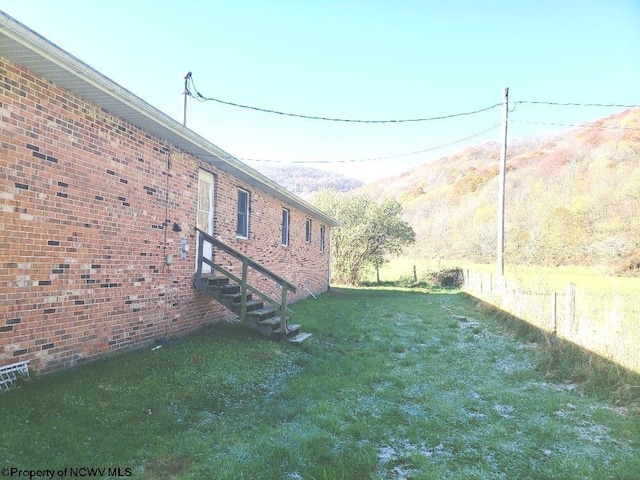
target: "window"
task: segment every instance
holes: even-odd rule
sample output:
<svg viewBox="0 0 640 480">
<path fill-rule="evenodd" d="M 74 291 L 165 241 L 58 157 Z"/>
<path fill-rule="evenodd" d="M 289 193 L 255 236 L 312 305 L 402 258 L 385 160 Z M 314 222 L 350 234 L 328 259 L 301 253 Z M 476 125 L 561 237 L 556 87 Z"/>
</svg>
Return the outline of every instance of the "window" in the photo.
<svg viewBox="0 0 640 480">
<path fill-rule="evenodd" d="M 312 241 L 312 223 L 311 219 L 307 219 L 306 222 L 306 242 L 309 243 Z"/>
<path fill-rule="evenodd" d="M 320 252 L 324 252 L 325 248 L 325 227 L 326 226 L 322 225 L 320 227 Z"/>
<path fill-rule="evenodd" d="M 248 238 L 248 231 L 249 209 L 249 192 L 239 189 L 238 190 L 237 217 L 237 228 L 236 232 L 238 237 L 244 238 Z"/>
<path fill-rule="evenodd" d="M 284 247 L 289 245 L 289 237 L 290 217 L 290 213 L 288 209 L 282 209 L 282 224 L 281 228 L 282 238 L 281 243 Z"/>
</svg>

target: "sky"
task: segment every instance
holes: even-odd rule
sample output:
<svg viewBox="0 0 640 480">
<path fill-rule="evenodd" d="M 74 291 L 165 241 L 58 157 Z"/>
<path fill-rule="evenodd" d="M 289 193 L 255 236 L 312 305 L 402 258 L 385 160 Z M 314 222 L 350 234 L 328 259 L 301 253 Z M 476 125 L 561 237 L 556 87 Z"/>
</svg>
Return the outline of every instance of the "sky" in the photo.
<svg viewBox="0 0 640 480">
<path fill-rule="evenodd" d="M 472 145 L 501 139 L 503 88 L 509 87 L 508 142 L 572 127 L 547 124 L 576 125 L 624 110 L 620 107 L 561 106 L 520 102 L 640 105 L 640 0 L 455 0 L 441 1 L 417 0 L 179 1 L 0 0 L 0 9 L 179 122 L 183 122 L 184 76 L 189 71 L 201 96 L 268 110 L 311 116 L 355 120 L 403 120 L 453 116 L 445 119 L 418 122 L 362 123 L 305 119 L 187 98 L 186 126 L 250 166 L 298 164 L 335 171 L 368 182 L 399 174 Z M 495 106 L 474 115 L 456 115 Z"/>
</svg>

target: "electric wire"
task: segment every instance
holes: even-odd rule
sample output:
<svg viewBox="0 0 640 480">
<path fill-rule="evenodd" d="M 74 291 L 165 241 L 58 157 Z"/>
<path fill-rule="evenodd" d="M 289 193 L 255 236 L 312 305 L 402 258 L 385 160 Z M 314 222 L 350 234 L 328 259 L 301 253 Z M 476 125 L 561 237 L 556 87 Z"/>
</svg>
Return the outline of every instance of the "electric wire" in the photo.
<svg viewBox="0 0 640 480">
<path fill-rule="evenodd" d="M 191 74 L 185 85 L 184 94 L 200 102 L 212 101 L 224 105 L 284 116 L 323 121 L 372 124 L 418 122 L 433 121 L 472 115 L 487 111 L 504 104 L 500 102 L 477 110 L 433 117 L 398 119 L 353 119 L 330 117 L 293 113 L 247 105 L 204 96 L 199 92 Z M 463 142 L 481 135 L 497 128 L 501 124 L 497 124 L 487 129 L 467 137 L 448 143 L 411 152 L 392 155 L 357 159 L 308 161 L 310 160 L 287 160 L 239 158 L 228 155 L 230 159 L 251 162 L 295 164 L 324 164 L 368 162 L 397 158 L 425 153 Z M 508 112 L 514 112 L 519 104 L 558 106 L 602 107 L 607 108 L 640 108 L 640 105 L 604 103 L 555 102 L 549 101 L 515 100 Z M 539 122 L 510 119 L 510 122 L 541 125 L 601 129 L 640 130 L 639 128 L 595 125 L 584 125 L 550 122 Z"/>
<path fill-rule="evenodd" d="M 281 160 L 261 159 L 239 158 L 237 160 L 267 163 L 303 164 L 325 164 L 346 163 L 369 162 L 377 161 L 408 156 L 415 155 L 432 151 L 460 143 L 479 136 L 497 128 L 501 124 L 496 124 L 489 128 L 467 137 L 444 144 L 411 152 L 386 156 L 358 159 L 336 160 L 305 161 L 303 160 Z"/>
<path fill-rule="evenodd" d="M 510 120 L 510 122 L 517 123 L 540 125 L 554 126 L 573 127 L 583 128 L 604 129 L 621 130 L 640 131 L 640 128 L 616 126 L 592 125 L 559 123 L 549 122 L 528 121 L 522 120 Z"/>
<path fill-rule="evenodd" d="M 490 110 L 499 106 L 503 105 L 502 102 L 491 105 L 487 107 L 471 111 L 439 116 L 418 118 L 402 119 L 387 119 L 383 120 L 375 119 L 351 119 L 319 116 L 293 113 L 247 105 L 223 100 L 217 98 L 204 96 L 198 90 L 193 79 L 193 75 L 190 75 L 185 86 L 185 94 L 200 102 L 213 101 L 222 104 L 261 112 L 306 119 L 340 122 L 359 123 L 395 123 L 416 122 L 433 121 L 472 115 Z M 616 108 L 640 108 L 640 105 L 630 104 L 599 103 L 562 102 L 544 101 L 522 100 L 516 100 L 511 102 L 512 106 L 508 112 L 514 112 L 519 104 L 558 106 L 570 106 Z"/>
<path fill-rule="evenodd" d="M 514 102 L 514 104 L 535 104 L 539 105 L 562 106 L 570 106 L 593 107 L 605 107 L 628 108 L 640 108 L 640 105 L 614 104 L 592 103 L 561 102 L 541 101 L 537 101 L 519 100 Z"/>
<path fill-rule="evenodd" d="M 286 112 L 241 104 L 202 95 L 197 89 L 192 76 L 188 79 L 194 93 L 187 87 L 185 93 L 200 102 L 211 101 L 230 106 L 284 116 L 315 120 L 337 122 L 379 124 L 386 123 L 400 123 L 433 121 L 472 115 L 487 111 L 502 105 L 502 103 L 497 103 L 487 107 L 471 111 L 439 116 L 419 118 L 399 119 L 354 119 L 338 118 L 310 115 L 301 114 Z"/>
</svg>

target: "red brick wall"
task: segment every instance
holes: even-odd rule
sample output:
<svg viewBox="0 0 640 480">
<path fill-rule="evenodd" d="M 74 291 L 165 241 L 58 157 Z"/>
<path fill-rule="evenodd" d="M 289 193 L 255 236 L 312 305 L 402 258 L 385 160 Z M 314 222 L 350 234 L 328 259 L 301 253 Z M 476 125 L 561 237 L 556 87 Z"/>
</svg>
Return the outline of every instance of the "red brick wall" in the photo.
<svg viewBox="0 0 640 480">
<path fill-rule="evenodd" d="M 326 245 L 324 252 L 320 252 L 320 225 L 324 225 L 318 220 L 312 218 L 312 235 L 311 242 L 306 242 L 306 220 L 310 217 L 303 212 L 295 209 L 270 196 L 266 195 L 228 175 L 218 174 L 215 180 L 215 204 L 216 218 L 214 222 L 214 233 L 221 241 L 246 255 L 293 284 L 299 290 L 291 296 L 294 300 L 308 297 L 308 290 L 316 294 L 326 291 L 329 283 L 329 227 L 325 225 Z M 249 230 L 248 239 L 238 238 L 236 231 L 237 193 L 238 187 L 249 192 Z M 275 287 L 275 282 L 255 273 L 252 277 L 252 283 L 276 299 L 280 299 L 280 289 Z M 290 238 L 288 246 L 282 246 L 281 224 L 283 207 L 290 211 Z M 238 275 L 242 272 L 240 263 L 221 253 L 216 253 L 214 260 Z"/>
<path fill-rule="evenodd" d="M 328 232 L 325 253 L 319 253 L 319 221 L 313 220 L 313 243 L 305 243 L 305 215 L 291 207 L 291 246 L 280 247 L 280 226 L 282 202 L 251 187 L 161 140 L 54 85 L 0 56 L 0 366 L 27 359 L 36 371 L 64 368 L 111 353 L 137 347 L 161 337 L 181 335 L 230 314 L 219 305 L 191 287 L 196 249 L 194 233 L 199 167 L 215 174 L 215 235 L 299 286 L 305 285 L 316 294 L 328 287 Z M 250 191 L 249 240 L 235 239 L 237 187 Z M 179 256 L 181 238 L 187 239 L 190 248 L 186 260 Z M 165 255 L 173 254 L 173 264 L 165 266 Z M 301 288 L 295 298 L 306 296 L 306 291 Z M 179 232 L 173 231 L 174 222 L 183 229 Z M 260 286 L 270 284 L 256 278 Z M 280 296 L 273 287 L 270 294 Z"/>
</svg>

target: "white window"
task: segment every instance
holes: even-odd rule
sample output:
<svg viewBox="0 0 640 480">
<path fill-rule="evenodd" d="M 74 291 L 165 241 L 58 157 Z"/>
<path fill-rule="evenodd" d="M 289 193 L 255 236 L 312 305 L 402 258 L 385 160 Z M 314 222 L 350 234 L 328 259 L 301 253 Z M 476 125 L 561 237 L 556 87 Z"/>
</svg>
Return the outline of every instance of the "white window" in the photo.
<svg viewBox="0 0 640 480">
<path fill-rule="evenodd" d="M 249 192 L 238 188 L 237 216 L 237 228 L 236 232 L 238 237 L 244 238 L 248 238 L 249 205 Z"/>
<path fill-rule="evenodd" d="M 326 226 L 322 225 L 320 227 L 320 252 L 324 252 L 325 248 L 325 227 Z"/>
<path fill-rule="evenodd" d="M 312 241 L 312 221 L 311 219 L 307 219 L 306 222 L 306 234 L 305 239 L 306 237 L 306 242 L 309 243 Z"/>
<path fill-rule="evenodd" d="M 289 245 L 289 238 L 290 216 L 290 211 L 287 209 L 282 209 L 282 220 L 281 232 L 282 234 L 281 239 L 281 243 L 284 247 Z"/>
</svg>

